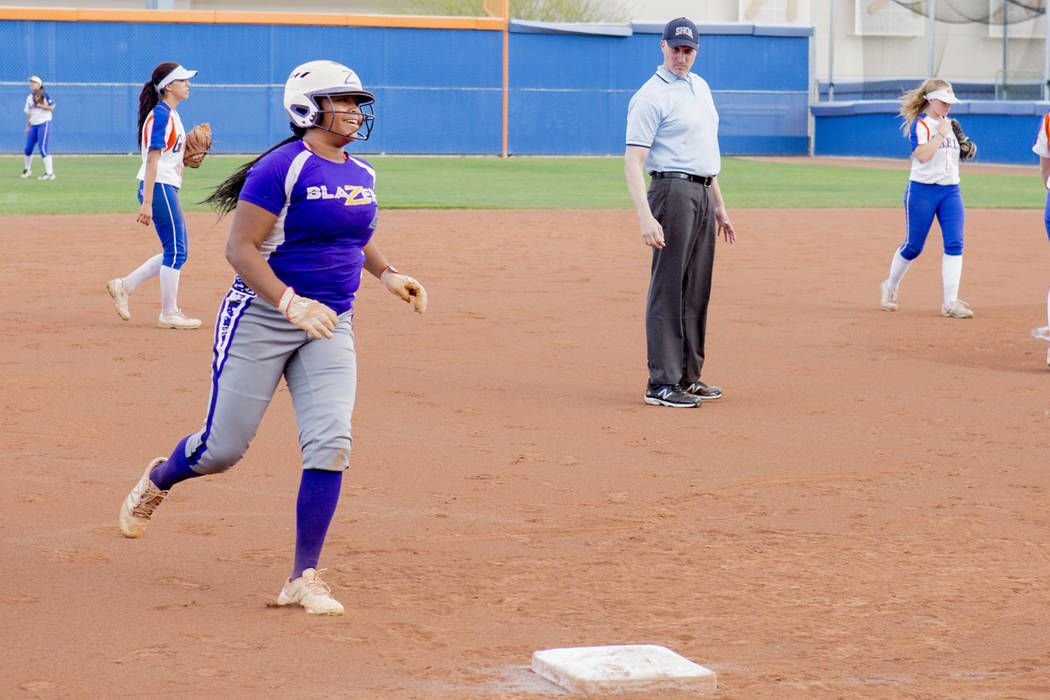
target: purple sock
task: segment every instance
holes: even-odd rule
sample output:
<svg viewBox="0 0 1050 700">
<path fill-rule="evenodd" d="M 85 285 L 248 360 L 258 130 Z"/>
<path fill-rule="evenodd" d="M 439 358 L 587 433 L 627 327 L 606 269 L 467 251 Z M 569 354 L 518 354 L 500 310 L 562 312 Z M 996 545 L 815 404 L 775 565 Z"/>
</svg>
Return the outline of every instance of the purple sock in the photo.
<svg viewBox="0 0 1050 700">
<path fill-rule="evenodd" d="M 290 581 L 299 578 L 304 570 L 310 568 L 316 569 L 327 531 L 335 511 L 341 490 L 342 472 L 305 469 L 303 472 L 297 502 L 297 533 L 294 569 Z"/>
<path fill-rule="evenodd" d="M 202 475 L 190 469 L 185 453 L 185 445 L 189 435 L 180 441 L 169 458 L 152 469 L 150 473 L 150 480 L 160 489 L 166 491 L 179 482 Z"/>
</svg>

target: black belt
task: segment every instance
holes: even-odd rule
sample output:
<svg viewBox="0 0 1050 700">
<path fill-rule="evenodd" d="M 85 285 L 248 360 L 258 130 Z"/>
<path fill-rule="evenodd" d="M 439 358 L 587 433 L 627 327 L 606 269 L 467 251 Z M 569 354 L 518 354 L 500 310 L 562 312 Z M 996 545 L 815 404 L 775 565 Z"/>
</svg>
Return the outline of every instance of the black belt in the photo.
<svg viewBox="0 0 1050 700">
<path fill-rule="evenodd" d="M 679 171 L 653 171 L 649 173 L 653 179 L 672 178 L 681 179 L 700 184 L 706 187 L 710 186 L 714 178 L 713 176 L 701 176 Z"/>
</svg>

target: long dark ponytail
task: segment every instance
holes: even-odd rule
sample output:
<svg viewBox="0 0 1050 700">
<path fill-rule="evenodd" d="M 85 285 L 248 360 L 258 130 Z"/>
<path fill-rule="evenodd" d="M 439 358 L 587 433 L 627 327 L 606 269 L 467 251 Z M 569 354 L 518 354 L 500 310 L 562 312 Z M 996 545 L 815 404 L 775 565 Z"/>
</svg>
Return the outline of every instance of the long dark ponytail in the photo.
<svg viewBox="0 0 1050 700">
<path fill-rule="evenodd" d="M 137 141 L 141 141 L 141 132 L 146 119 L 160 100 L 160 95 L 155 86 L 180 64 L 173 62 L 165 62 L 156 66 L 152 74 L 151 80 L 144 83 L 139 96 L 139 107 Z"/>
<path fill-rule="evenodd" d="M 214 190 L 210 196 L 205 199 L 204 203 L 211 205 L 221 215 L 227 214 L 236 208 L 240 192 L 246 179 L 248 173 L 260 159 L 281 146 L 303 138 L 307 129 L 290 124 L 293 134 L 270 148 L 251 161 L 243 165 L 218 186 Z"/>
</svg>

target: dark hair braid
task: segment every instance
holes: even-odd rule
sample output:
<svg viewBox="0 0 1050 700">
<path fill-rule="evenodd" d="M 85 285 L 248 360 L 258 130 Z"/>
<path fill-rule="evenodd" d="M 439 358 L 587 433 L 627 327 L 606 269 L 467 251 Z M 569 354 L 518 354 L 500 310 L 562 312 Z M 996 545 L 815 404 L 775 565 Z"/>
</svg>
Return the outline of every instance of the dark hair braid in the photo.
<svg viewBox="0 0 1050 700">
<path fill-rule="evenodd" d="M 223 216 L 236 208 L 240 192 L 243 186 L 249 171 L 265 156 L 274 150 L 284 145 L 303 138 L 306 132 L 305 128 L 290 124 L 293 134 L 270 148 L 251 161 L 243 165 L 219 185 L 215 189 L 203 202 L 210 205 Z"/>
</svg>

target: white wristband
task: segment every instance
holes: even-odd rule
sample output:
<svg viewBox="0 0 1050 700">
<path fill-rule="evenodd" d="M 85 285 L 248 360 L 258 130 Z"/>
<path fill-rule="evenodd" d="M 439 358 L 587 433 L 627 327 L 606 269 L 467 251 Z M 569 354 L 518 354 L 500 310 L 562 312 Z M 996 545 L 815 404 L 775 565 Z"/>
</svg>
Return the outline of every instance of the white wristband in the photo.
<svg viewBox="0 0 1050 700">
<path fill-rule="evenodd" d="M 288 318 L 288 310 L 291 302 L 295 295 L 295 289 L 288 285 L 284 291 L 278 303 L 278 310 Z"/>
</svg>

